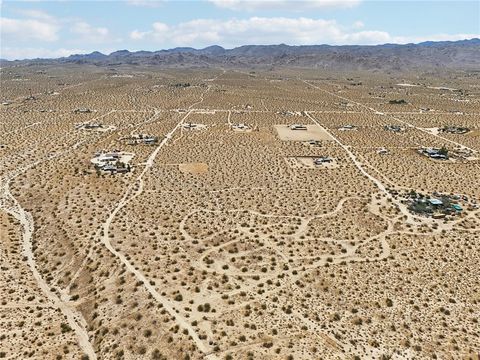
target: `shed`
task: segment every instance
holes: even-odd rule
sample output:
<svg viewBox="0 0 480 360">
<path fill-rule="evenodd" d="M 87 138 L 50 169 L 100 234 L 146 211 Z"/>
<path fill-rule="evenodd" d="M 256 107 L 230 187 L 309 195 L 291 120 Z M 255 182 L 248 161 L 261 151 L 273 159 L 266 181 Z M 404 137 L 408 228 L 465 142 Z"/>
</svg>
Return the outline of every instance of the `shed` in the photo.
<svg viewBox="0 0 480 360">
<path fill-rule="evenodd" d="M 293 130 L 307 130 L 307 127 L 305 125 L 301 124 L 292 124 L 294 125 L 290 125 L 290 129 Z"/>
<path fill-rule="evenodd" d="M 463 210 L 463 208 L 458 204 L 454 204 L 453 203 L 452 208 L 459 212 Z"/>
<path fill-rule="evenodd" d="M 314 164 L 316 165 L 320 165 L 326 163 L 330 163 L 334 160 L 328 157 L 319 157 L 314 159 Z"/>
<path fill-rule="evenodd" d="M 433 198 L 431 198 L 428 200 L 431 205 L 438 206 L 443 205 L 443 201 L 439 199 Z"/>
<path fill-rule="evenodd" d="M 110 165 L 106 165 L 102 167 L 101 170 L 106 171 L 112 172 L 112 173 L 117 171 L 117 168 L 114 166 Z"/>
</svg>

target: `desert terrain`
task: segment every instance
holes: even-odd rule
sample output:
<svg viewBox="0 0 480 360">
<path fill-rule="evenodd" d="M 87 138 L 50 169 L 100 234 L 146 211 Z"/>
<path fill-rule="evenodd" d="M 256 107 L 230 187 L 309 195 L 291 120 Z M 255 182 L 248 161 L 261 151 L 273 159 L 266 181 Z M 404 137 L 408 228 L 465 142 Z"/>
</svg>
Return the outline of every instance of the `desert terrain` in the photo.
<svg viewBox="0 0 480 360">
<path fill-rule="evenodd" d="M 0 359 L 478 359 L 480 351 L 480 206 L 480 72 L 451 70 L 440 74 L 416 72 L 388 73 L 355 71 L 351 73 L 291 68 L 237 69 L 223 68 L 163 69 L 152 66 L 36 65 L 9 65 L 1 68 L 0 143 Z"/>
</svg>

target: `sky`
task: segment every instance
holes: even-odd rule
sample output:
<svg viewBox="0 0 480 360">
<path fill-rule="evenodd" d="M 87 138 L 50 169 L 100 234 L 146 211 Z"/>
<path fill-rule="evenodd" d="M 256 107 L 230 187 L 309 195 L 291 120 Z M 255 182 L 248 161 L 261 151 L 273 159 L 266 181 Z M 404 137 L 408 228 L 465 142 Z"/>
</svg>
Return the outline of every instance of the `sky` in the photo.
<svg viewBox="0 0 480 360">
<path fill-rule="evenodd" d="M 71 1 L 67 0 L 45 1 L 0 0 L 0 59 L 50 58 L 97 51 L 107 54 L 117 50 L 147 50 L 151 51 L 179 47 L 190 47 L 201 48 L 212 45 L 220 45 L 227 48 L 253 44 L 272 44 L 305 45 L 321 44 L 340 45 L 352 44 L 367 45 L 390 43 L 415 43 L 426 41 L 460 40 L 480 37 L 480 0 L 466 1 L 431 0 L 427 1 L 403 0 L 289 0 L 198 0 L 194 1 L 150 0 Z"/>
</svg>

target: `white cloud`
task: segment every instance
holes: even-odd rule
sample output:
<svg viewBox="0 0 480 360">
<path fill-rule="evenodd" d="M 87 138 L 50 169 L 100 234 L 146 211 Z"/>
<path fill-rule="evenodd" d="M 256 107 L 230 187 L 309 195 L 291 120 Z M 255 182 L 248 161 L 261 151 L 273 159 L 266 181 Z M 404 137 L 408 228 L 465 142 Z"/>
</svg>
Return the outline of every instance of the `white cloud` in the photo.
<svg viewBox="0 0 480 360">
<path fill-rule="evenodd" d="M 365 25 L 364 24 L 362 21 L 357 21 L 353 23 L 352 27 L 355 29 L 359 29 L 364 28 Z"/>
<path fill-rule="evenodd" d="M 480 38 L 480 34 L 472 34 L 461 33 L 457 34 L 435 34 L 428 36 L 417 36 L 411 37 L 397 36 L 393 38 L 393 42 L 401 44 L 412 43 L 417 43 L 429 41 L 454 41 L 463 40 L 467 39 Z"/>
<path fill-rule="evenodd" d="M 90 24 L 77 17 L 61 18 L 57 18 L 41 10 L 33 9 L 15 9 L 15 12 L 23 18 L 12 18 L 0 17 L 1 52 L 4 58 L 13 59 L 41 57 L 49 58 L 66 56 L 76 53 L 81 53 L 85 52 L 77 47 L 84 48 L 84 46 L 98 50 L 98 44 L 118 43 L 123 39 L 113 38 L 106 27 L 97 27 Z M 38 44 L 41 42 L 47 42 L 51 44 L 56 44 L 57 49 L 53 50 L 51 45 L 44 47 Z"/>
<path fill-rule="evenodd" d="M 284 43 L 292 45 L 310 45 L 321 44 L 344 45 L 371 45 L 387 43 L 402 43 L 417 42 L 429 40 L 437 41 L 446 40 L 455 40 L 478 37 L 476 34 L 456 34 L 450 35 L 444 34 L 421 37 L 411 37 L 393 36 L 385 31 L 362 29 L 365 25 L 358 21 L 348 26 L 342 26 L 334 20 L 315 19 L 302 17 L 295 18 L 275 17 L 251 17 L 247 19 L 231 19 L 227 20 L 205 19 L 198 19 L 173 25 L 169 25 L 159 22 L 152 24 L 152 28 L 147 31 L 136 30 L 130 33 L 130 39 L 135 40 L 151 41 L 157 43 L 159 47 L 184 46 L 190 46 L 198 48 L 215 44 L 227 47 L 234 47 L 249 44 L 264 45 Z"/>
<path fill-rule="evenodd" d="M 362 0 L 298 0 L 294 1 L 290 0 L 209 0 L 210 2 L 219 7 L 237 11 L 272 10 L 288 10 L 299 11 L 317 8 L 346 8 L 355 6 L 359 4 Z"/>
<path fill-rule="evenodd" d="M 169 31 L 169 26 L 167 24 L 159 22 L 155 22 L 153 25 L 153 28 L 156 33 L 167 33 L 165 32 Z"/>
<path fill-rule="evenodd" d="M 174 46 L 191 46 L 198 47 L 216 44 L 231 47 L 249 44 L 267 44 L 286 43 L 294 45 L 317 44 L 376 44 L 391 41 L 391 37 L 387 32 L 379 31 L 357 31 L 349 32 L 334 20 L 314 19 L 301 17 L 293 18 L 275 17 L 271 18 L 259 17 L 253 17 L 246 19 L 215 20 L 211 19 L 199 19 L 168 26 L 158 22 L 153 24 L 151 30 L 143 32 L 136 30 L 129 35 L 134 40 L 150 39 L 157 42 Z"/>
<path fill-rule="evenodd" d="M 154 38 L 158 41 L 161 41 L 168 38 L 168 33 L 171 29 L 170 28 L 167 24 L 159 22 L 155 22 L 152 26 L 152 30 L 150 31 L 143 31 L 136 30 L 132 31 L 129 35 L 132 40 L 142 40 L 148 37 L 148 36 L 152 36 Z"/>
<path fill-rule="evenodd" d="M 80 36 L 81 40 L 96 43 L 105 41 L 109 36 L 109 30 L 104 27 L 95 27 L 83 21 L 75 22 L 70 29 L 72 32 Z"/>
<path fill-rule="evenodd" d="M 66 49 L 62 48 L 58 49 L 32 48 L 2 47 L 0 53 L 0 58 L 11 60 L 19 59 L 48 58 L 52 58 L 65 57 L 74 54 L 81 54 L 91 52 L 86 50 L 78 49 Z"/>
<path fill-rule="evenodd" d="M 141 40 L 145 38 L 145 37 L 151 33 L 150 31 L 143 32 L 136 30 L 135 30 L 130 33 L 130 38 L 134 40 Z"/>
<path fill-rule="evenodd" d="M 60 27 L 54 22 L 48 22 L 35 19 L 15 19 L 2 17 L 0 20 L 0 31 L 3 39 L 4 37 L 16 41 L 37 40 L 49 42 L 56 41 L 58 38 L 58 34 Z"/>
<path fill-rule="evenodd" d="M 16 12 L 28 18 L 32 18 L 56 23 L 57 21 L 54 17 L 47 13 L 41 10 L 33 9 L 17 9 Z"/>
<path fill-rule="evenodd" d="M 165 0 L 126 0 L 126 2 L 128 5 L 137 6 L 154 8 L 162 6 Z"/>
<path fill-rule="evenodd" d="M 360 31 L 358 32 L 343 34 L 342 37 L 343 41 L 340 43 L 347 44 L 383 44 L 392 41 L 392 37 L 387 32 L 381 31 Z"/>
<path fill-rule="evenodd" d="M 68 18 L 58 19 L 41 10 L 29 9 L 16 10 L 20 14 L 25 17 L 21 19 L 5 18 L 0 18 L 0 26 L 2 41 L 11 44 L 21 41 L 40 41 L 53 42 L 61 40 L 62 29 L 69 29 L 74 36 L 62 37 L 70 44 L 82 42 L 83 43 L 92 43 L 96 44 L 112 40 L 108 29 L 104 27 L 96 27 L 78 18 Z"/>
</svg>

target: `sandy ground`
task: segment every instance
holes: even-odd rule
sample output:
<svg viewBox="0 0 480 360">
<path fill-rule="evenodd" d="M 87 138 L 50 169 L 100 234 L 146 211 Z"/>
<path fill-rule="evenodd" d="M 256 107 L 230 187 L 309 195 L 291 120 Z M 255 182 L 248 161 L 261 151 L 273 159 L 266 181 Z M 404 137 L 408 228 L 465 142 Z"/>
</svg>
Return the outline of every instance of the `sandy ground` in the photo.
<svg viewBox="0 0 480 360">
<path fill-rule="evenodd" d="M 0 245 L 0 353 L 8 359 L 209 359 L 386 359 L 471 358 L 480 352 L 478 334 L 479 293 L 478 243 L 480 224 L 479 161 L 451 162 L 431 161 L 415 152 L 420 147 L 463 147 L 479 152 L 479 137 L 437 133 L 425 129 L 450 125 L 477 127 L 480 93 L 473 91 L 475 79 L 463 74 L 440 79 L 428 78 L 428 83 L 470 89 L 470 102 L 450 101 L 437 90 L 419 86 L 405 90 L 391 85 L 416 80 L 416 75 L 348 74 L 364 85 L 351 87 L 344 74 L 326 74 L 319 80 L 319 69 L 250 72 L 219 69 L 142 70 L 142 77 L 132 69 L 118 69 L 133 76 L 111 78 L 111 73 L 77 67 L 46 69 L 57 78 L 41 76 L 29 68 L 12 68 L 31 82 L 9 82 L 2 90 L 13 103 L 0 109 L 1 144 L 5 144 L 0 161 L 0 228 L 3 236 Z M 100 149 L 116 149 L 119 140 L 134 133 L 150 134 L 162 140 L 157 145 L 135 147 L 136 171 L 129 176 L 108 176 L 91 172 L 91 156 Z M 440 220 L 410 212 L 403 194 L 414 191 L 433 196 L 434 192 L 458 194 L 464 210 Z M 75 131 L 74 123 L 93 121 L 101 115 L 101 122 L 116 129 L 108 132 Z M 254 124 L 256 130 L 241 136 L 230 127 L 238 123 Z M 387 124 L 400 124 L 409 130 L 398 135 L 383 130 Z M 309 125 L 307 131 L 287 130 L 286 120 Z M 336 162 L 313 167 L 314 157 L 329 156 Z M 72 114 L 71 109 L 85 106 L 99 111 L 95 114 Z M 185 123 L 204 124 L 206 131 L 186 131 Z M 387 100 L 405 98 L 411 106 L 389 105 Z M 176 82 L 194 84 L 187 89 L 175 89 L 168 85 Z M 22 103 L 31 86 L 38 99 Z M 356 126 L 357 131 L 338 131 L 344 123 Z M 45 88 L 58 90 L 59 96 L 44 95 Z M 426 107 L 438 109 L 435 113 L 422 113 L 417 110 Z M 389 149 L 389 156 L 378 155 L 378 148 Z M 319 140 L 318 146 L 304 146 L 308 140 Z M 448 94 L 462 101 L 463 94 Z"/>
<path fill-rule="evenodd" d="M 307 130 L 291 130 L 289 125 L 274 125 L 275 129 L 277 132 L 279 138 L 284 141 L 303 141 L 316 140 L 329 141 L 333 140 L 330 135 L 317 125 L 306 125 Z"/>
<path fill-rule="evenodd" d="M 185 173 L 196 174 L 202 174 L 207 172 L 208 170 L 208 165 L 204 163 L 188 163 L 186 164 L 180 164 L 179 166 L 179 170 Z"/>
</svg>

